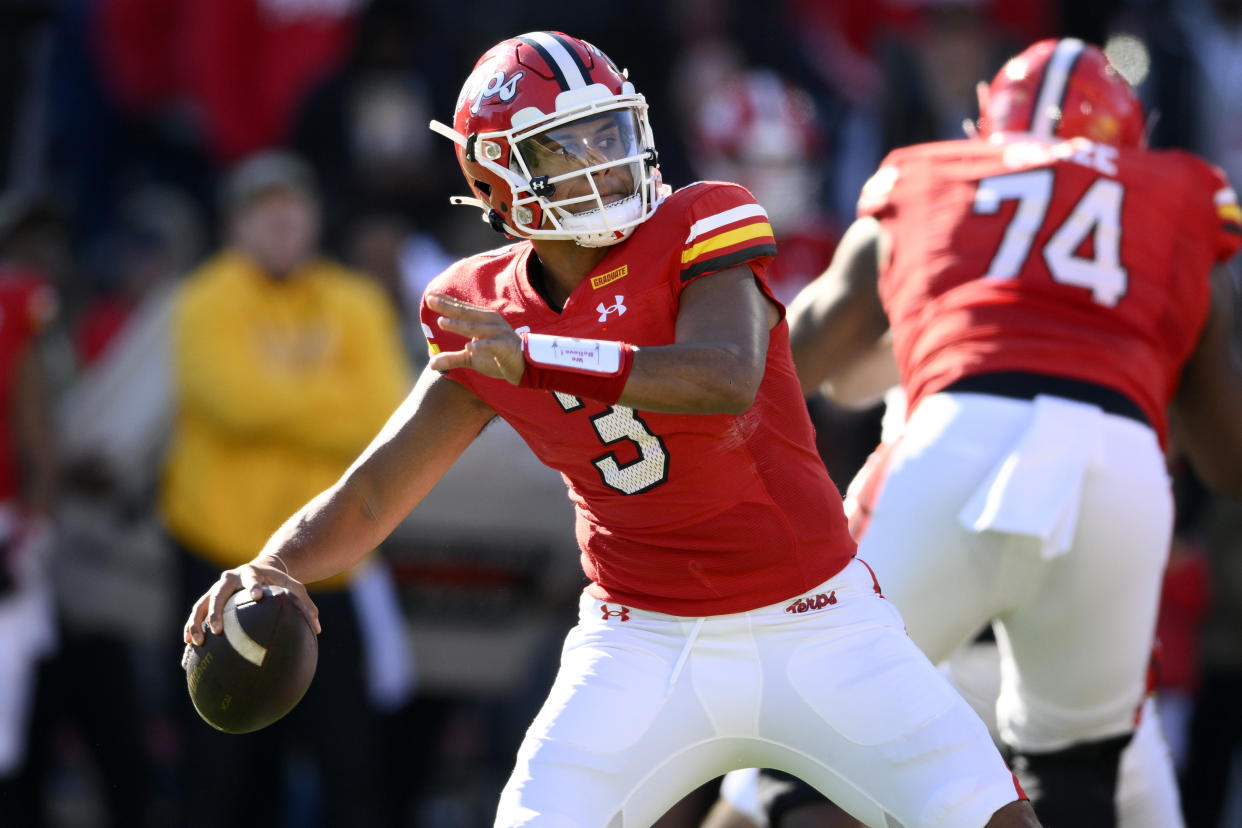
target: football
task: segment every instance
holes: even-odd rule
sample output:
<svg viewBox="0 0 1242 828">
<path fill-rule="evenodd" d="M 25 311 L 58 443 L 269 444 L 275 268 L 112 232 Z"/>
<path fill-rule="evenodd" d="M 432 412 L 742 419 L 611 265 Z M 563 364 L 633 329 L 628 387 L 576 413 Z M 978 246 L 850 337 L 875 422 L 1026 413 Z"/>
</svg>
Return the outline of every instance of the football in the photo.
<svg viewBox="0 0 1242 828">
<path fill-rule="evenodd" d="M 272 724 L 294 708 L 306 692 L 316 671 L 318 652 L 317 637 L 288 590 L 264 586 L 264 598 L 254 602 L 244 590 L 230 595 L 224 608 L 222 634 L 216 635 L 207 630 L 202 645 L 187 644 L 182 659 L 190 697 L 199 715 L 214 728 L 229 733 L 250 733 Z"/>
</svg>

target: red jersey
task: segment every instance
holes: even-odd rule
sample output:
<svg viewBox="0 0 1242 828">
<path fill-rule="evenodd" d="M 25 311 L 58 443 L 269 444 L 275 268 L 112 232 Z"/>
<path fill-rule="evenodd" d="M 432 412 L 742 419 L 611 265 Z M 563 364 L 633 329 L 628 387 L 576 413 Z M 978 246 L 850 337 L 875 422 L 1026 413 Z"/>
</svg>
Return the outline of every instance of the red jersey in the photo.
<svg viewBox="0 0 1242 828">
<path fill-rule="evenodd" d="M 856 548 L 846 529 L 840 497 L 816 451 L 813 431 L 790 356 L 787 322 L 783 320 L 770 334 L 765 374 L 753 406 L 742 415 L 687 415 L 640 411 L 547 391 L 521 388 L 468 369 L 455 369 L 447 375 L 469 388 L 512 425 L 545 464 L 561 472 L 575 507 L 577 537 L 594 598 L 687 617 L 744 611 L 791 598 L 831 577 L 851 559 Z M 427 288 L 497 310 L 518 331 L 628 342 L 639 347 L 673 344 L 680 294 L 692 280 L 746 262 L 770 297 L 764 273 L 776 247 L 765 213 L 743 187 L 708 181 L 675 192 L 625 241 L 613 247 L 573 292 L 559 313 L 532 287 L 527 267 L 534 250 L 528 241 L 458 262 Z M 457 350 L 465 344 L 460 336 L 440 330 L 424 302 L 421 316 L 432 350 Z"/>
<path fill-rule="evenodd" d="M 1212 264 L 1229 259 L 1242 243 L 1242 218 L 1235 195 L 1220 170 L 1185 152 L 1116 148 L 1079 139 L 1053 144 L 1013 139 L 1001 143 L 961 140 L 911 146 L 891 153 L 863 190 L 858 213 L 878 217 L 891 241 L 891 258 L 880 267 L 879 292 L 891 323 L 895 350 L 911 412 L 920 399 L 965 376 L 1002 371 L 1023 371 L 1089 382 L 1121 393 L 1138 406 L 1164 442 L 1168 430 L 1165 410 L 1178 385 L 1180 370 L 1198 341 L 1209 304 Z"/>
<path fill-rule="evenodd" d="M 53 291 L 43 278 L 35 272 L 0 266 L 0 502 L 12 499 L 17 495 L 19 475 L 16 439 L 13 429 L 13 410 L 19 360 L 37 333 L 52 321 L 56 313 L 57 305 Z"/>
</svg>

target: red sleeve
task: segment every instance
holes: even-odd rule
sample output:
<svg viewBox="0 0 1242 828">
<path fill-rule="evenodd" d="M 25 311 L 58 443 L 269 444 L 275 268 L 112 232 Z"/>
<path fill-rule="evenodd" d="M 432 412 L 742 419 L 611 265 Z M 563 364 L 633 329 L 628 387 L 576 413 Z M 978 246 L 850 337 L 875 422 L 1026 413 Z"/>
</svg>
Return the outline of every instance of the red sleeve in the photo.
<svg viewBox="0 0 1242 828">
<path fill-rule="evenodd" d="M 444 350 L 457 350 L 463 338 L 441 329 L 438 324 L 438 315 L 429 309 L 426 300 L 426 295 L 436 287 L 439 280 L 431 282 L 420 301 L 419 312 L 422 331 L 427 341 L 429 355 L 435 355 Z"/>
<path fill-rule="evenodd" d="M 463 291 L 460 287 L 463 281 L 469 285 L 472 275 L 468 273 L 464 278 L 457 276 L 466 265 L 464 260 L 456 263 L 433 280 L 425 290 L 419 304 L 419 312 L 421 328 L 427 342 L 428 353 L 431 357 L 443 351 L 458 351 L 466 346 L 468 338 L 441 328 L 438 323 L 439 315 L 429 308 L 426 301 L 426 295 L 435 292 L 445 293 L 476 304 L 487 305 L 486 299 L 467 290 Z M 470 388 L 474 388 L 473 382 L 484 375 L 467 368 L 460 368 L 441 373 Z"/>
<path fill-rule="evenodd" d="M 765 270 L 776 254 L 776 242 L 766 212 L 745 188 L 734 184 L 707 183 L 700 185 L 704 190 L 687 207 L 688 230 L 681 250 L 677 293 L 698 277 L 745 263 L 749 265 L 767 292 Z"/>
</svg>

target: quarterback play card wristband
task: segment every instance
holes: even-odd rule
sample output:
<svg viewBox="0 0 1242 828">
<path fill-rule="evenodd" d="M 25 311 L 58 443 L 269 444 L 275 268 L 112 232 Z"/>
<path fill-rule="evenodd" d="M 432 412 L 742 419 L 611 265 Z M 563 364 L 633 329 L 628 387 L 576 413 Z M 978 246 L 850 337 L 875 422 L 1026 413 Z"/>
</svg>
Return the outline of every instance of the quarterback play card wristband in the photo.
<svg viewBox="0 0 1242 828">
<path fill-rule="evenodd" d="M 620 342 L 555 336 L 541 334 L 521 333 L 526 366 L 520 382 L 521 387 L 552 390 L 613 404 L 620 398 L 632 366 L 634 347 Z"/>
</svg>

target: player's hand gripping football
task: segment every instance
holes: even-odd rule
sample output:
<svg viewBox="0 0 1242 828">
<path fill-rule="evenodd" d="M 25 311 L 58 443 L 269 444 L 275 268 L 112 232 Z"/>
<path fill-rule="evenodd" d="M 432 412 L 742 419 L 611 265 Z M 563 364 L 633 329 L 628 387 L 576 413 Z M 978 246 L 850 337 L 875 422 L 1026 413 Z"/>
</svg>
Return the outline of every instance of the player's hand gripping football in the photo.
<svg viewBox="0 0 1242 828">
<path fill-rule="evenodd" d="M 490 377 L 503 379 L 515 385 L 519 384 L 525 370 L 525 360 L 520 337 L 498 312 L 454 299 L 443 294 L 431 293 L 426 298 L 429 309 L 440 315 L 438 323 L 442 329 L 469 338 L 463 350 L 441 352 L 432 356 L 429 365 L 433 370 L 444 371 L 461 367 L 469 367 Z"/>
<path fill-rule="evenodd" d="M 310 598 L 304 585 L 286 573 L 280 563 L 269 557 L 263 557 L 223 572 L 208 591 L 195 602 L 183 631 L 183 641 L 188 644 L 202 645 L 204 638 L 203 624 L 205 620 L 213 634 L 221 634 L 223 627 L 222 615 L 228 597 L 239 590 L 247 590 L 252 600 L 258 601 L 263 599 L 263 585 L 285 588 L 289 591 L 299 609 L 305 615 L 316 635 L 322 631 L 318 618 L 318 609 Z"/>
</svg>

